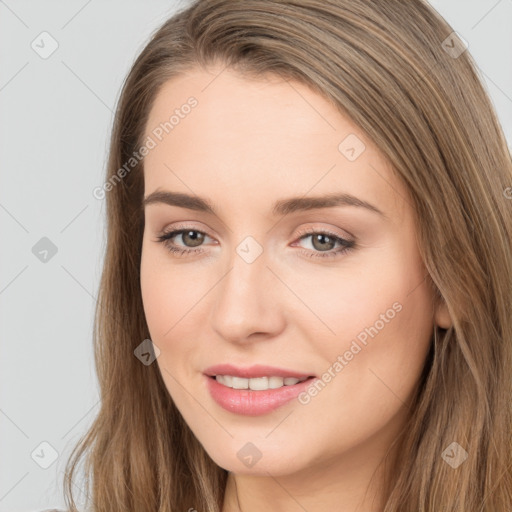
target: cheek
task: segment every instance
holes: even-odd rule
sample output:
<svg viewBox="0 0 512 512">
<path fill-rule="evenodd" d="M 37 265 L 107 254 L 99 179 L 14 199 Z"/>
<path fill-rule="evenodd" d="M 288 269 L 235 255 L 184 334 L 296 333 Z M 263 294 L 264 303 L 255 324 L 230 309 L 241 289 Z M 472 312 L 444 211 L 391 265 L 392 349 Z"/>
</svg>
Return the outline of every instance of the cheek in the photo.
<svg viewBox="0 0 512 512">
<path fill-rule="evenodd" d="M 342 300 L 343 309 L 327 306 L 323 310 L 326 319 L 330 322 L 337 334 L 332 343 L 325 344 L 321 349 L 328 362 L 327 367 L 335 376 L 311 402 L 313 417 L 331 404 L 337 405 L 330 408 L 333 425 L 344 425 L 352 438 L 362 439 L 371 435 L 390 422 L 395 415 L 404 410 L 421 374 L 429 348 L 433 324 L 433 312 L 428 291 L 421 268 L 403 266 L 399 261 L 377 272 L 365 274 L 352 282 L 347 280 L 347 291 Z M 335 296 L 326 298 L 325 303 L 330 305 Z M 353 422 L 347 423 L 346 418 L 352 418 Z"/>
<path fill-rule="evenodd" d="M 364 252 L 355 253 L 335 267 L 330 268 L 309 266 L 308 272 L 304 269 L 286 275 L 286 280 L 297 296 L 301 298 L 312 314 L 295 316 L 293 320 L 315 345 L 318 354 L 331 361 L 350 348 L 355 339 L 363 348 L 369 346 L 372 340 L 385 340 L 396 349 L 403 343 L 409 344 L 430 331 L 433 311 L 425 281 L 425 270 L 419 255 L 413 248 L 399 240 L 384 245 Z M 359 360 L 364 359 L 362 350 L 358 356 Z"/>
<path fill-rule="evenodd" d="M 141 262 L 141 291 L 145 316 L 153 341 L 173 338 L 173 334 L 178 330 L 180 321 L 200 300 L 205 291 L 197 274 L 192 273 L 170 261 L 171 256 L 166 254 L 165 250 L 160 247 L 155 248 L 151 247 L 147 248 L 143 247 Z"/>
<path fill-rule="evenodd" d="M 180 411 L 184 411 L 193 406 L 183 389 L 182 384 L 191 378 L 191 366 L 183 363 L 192 361 L 194 354 L 197 349 L 194 342 L 194 336 L 190 336 L 190 325 L 187 321 L 186 315 L 191 313 L 193 307 L 198 301 L 201 295 L 197 289 L 197 284 L 191 284 L 187 276 L 182 273 L 175 267 L 171 274 L 171 265 L 166 260 L 164 251 L 152 250 L 145 251 L 144 247 L 141 262 L 141 290 L 144 312 L 151 339 L 158 348 L 160 352 L 156 362 L 159 368 L 163 380 L 169 393 Z M 189 329 L 188 334 L 183 330 L 188 324 Z M 160 253 L 164 253 L 164 258 Z"/>
<path fill-rule="evenodd" d="M 289 429 L 299 431 L 301 438 L 312 439 L 310 449 L 314 452 L 327 456 L 334 452 L 341 453 L 381 434 L 393 438 L 396 427 L 403 421 L 409 410 L 410 399 L 421 373 L 429 347 L 431 323 L 428 318 L 428 304 L 426 294 L 418 289 L 407 297 L 408 290 L 395 288 L 384 297 L 368 295 L 370 307 L 362 307 L 365 313 L 353 311 L 347 302 L 347 310 L 339 313 L 335 328 L 338 335 L 334 338 L 325 337 L 316 346 L 317 354 L 321 353 L 326 363 L 319 378 L 325 383 L 315 395 L 304 396 L 294 425 Z M 392 303 L 399 296 L 401 304 L 393 308 Z M 315 418 L 325 418 L 321 426 Z M 385 316 L 383 321 L 379 316 L 382 312 Z M 326 446 L 324 439 L 330 440 Z M 313 385 L 309 391 L 313 393 Z"/>
<path fill-rule="evenodd" d="M 156 362 L 160 368 L 162 376 L 171 395 L 179 401 L 183 391 L 179 383 L 197 379 L 200 368 L 198 356 L 204 353 L 205 346 L 201 346 L 201 335 L 207 327 L 206 321 L 209 296 L 208 292 L 215 286 L 215 276 L 209 278 L 194 265 L 182 265 L 171 260 L 172 256 L 160 247 L 147 246 L 143 246 L 141 262 L 140 280 L 143 308 L 151 339 L 160 351 Z"/>
<path fill-rule="evenodd" d="M 336 408 L 334 414 L 340 418 L 347 417 L 368 416 L 369 421 L 379 421 L 398 409 L 408 398 L 420 376 L 429 347 L 433 326 L 433 309 L 422 263 L 417 253 L 397 247 L 380 251 L 378 261 L 365 261 L 363 266 L 342 272 L 328 280 L 319 273 L 315 281 L 315 287 L 302 288 L 303 293 L 308 293 L 308 304 L 326 326 L 321 337 L 315 337 L 315 352 L 326 361 L 325 369 L 335 375 L 320 393 L 325 397 L 317 399 L 317 405 L 338 402 L 339 397 L 344 397 Z M 303 324 L 301 328 L 307 332 L 307 326 Z"/>
</svg>

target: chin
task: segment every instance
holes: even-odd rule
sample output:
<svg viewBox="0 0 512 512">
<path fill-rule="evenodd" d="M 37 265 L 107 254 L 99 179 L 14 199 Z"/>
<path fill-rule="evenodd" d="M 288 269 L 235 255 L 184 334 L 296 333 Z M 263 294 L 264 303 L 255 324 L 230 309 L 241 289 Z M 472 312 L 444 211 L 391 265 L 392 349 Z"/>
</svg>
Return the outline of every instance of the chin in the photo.
<svg viewBox="0 0 512 512">
<path fill-rule="evenodd" d="M 217 444 L 213 450 L 205 449 L 214 462 L 220 467 L 232 473 L 258 476 L 282 476 L 290 474 L 308 466 L 307 462 L 297 460 L 297 455 L 303 451 L 298 444 L 293 443 L 277 446 L 261 440 L 250 441 L 246 440 L 232 439 L 229 445 L 221 447 Z"/>
</svg>

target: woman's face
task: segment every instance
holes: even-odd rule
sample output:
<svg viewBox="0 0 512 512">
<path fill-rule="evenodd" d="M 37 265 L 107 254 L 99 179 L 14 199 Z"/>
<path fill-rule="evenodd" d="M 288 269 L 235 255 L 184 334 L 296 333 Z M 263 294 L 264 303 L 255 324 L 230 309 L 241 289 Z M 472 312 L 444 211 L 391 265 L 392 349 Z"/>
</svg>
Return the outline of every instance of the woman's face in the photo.
<svg viewBox="0 0 512 512">
<path fill-rule="evenodd" d="M 412 208 L 406 192 L 381 154 L 359 129 L 324 99 L 300 83 L 272 78 L 256 81 L 217 66 L 211 73 L 198 69 L 167 82 L 157 96 L 146 127 L 145 186 L 145 226 L 141 267 L 141 285 L 144 309 L 152 340 L 160 352 L 156 360 L 170 395 L 196 437 L 219 466 L 236 473 L 284 475 L 342 460 L 364 464 L 382 456 L 404 421 L 413 389 L 419 378 L 427 354 L 434 323 L 446 328 L 450 321 L 445 309 L 434 308 L 416 241 Z M 180 230 L 185 230 L 161 242 L 157 237 Z M 314 377 L 294 383 L 293 377 Z M 211 368 L 229 363 L 230 368 Z"/>
</svg>

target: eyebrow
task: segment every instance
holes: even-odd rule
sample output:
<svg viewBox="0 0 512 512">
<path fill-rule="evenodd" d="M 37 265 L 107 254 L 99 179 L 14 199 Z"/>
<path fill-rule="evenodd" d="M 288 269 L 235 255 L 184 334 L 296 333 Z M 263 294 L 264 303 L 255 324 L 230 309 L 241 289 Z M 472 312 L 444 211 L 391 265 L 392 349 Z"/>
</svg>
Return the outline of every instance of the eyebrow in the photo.
<svg viewBox="0 0 512 512">
<path fill-rule="evenodd" d="M 300 211 L 305 211 L 309 210 L 342 206 L 351 206 L 364 208 L 377 214 L 388 220 L 388 218 L 381 210 L 374 205 L 357 197 L 347 193 L 337 193 L 322 196 L 310 197 L 295 197 L 279 200 L 274 203 L 272 210 L 274 216 L 285 215 Z M 145 208 L 148 204 L 162 203 L 167 205 L 174 206 L 211 214 L 218 216 L 218 213 L 212 203 L 206 199 L 198 196 L 175 192 L 156 190 L 143 199 L 142 207 Z"/>
</svg>

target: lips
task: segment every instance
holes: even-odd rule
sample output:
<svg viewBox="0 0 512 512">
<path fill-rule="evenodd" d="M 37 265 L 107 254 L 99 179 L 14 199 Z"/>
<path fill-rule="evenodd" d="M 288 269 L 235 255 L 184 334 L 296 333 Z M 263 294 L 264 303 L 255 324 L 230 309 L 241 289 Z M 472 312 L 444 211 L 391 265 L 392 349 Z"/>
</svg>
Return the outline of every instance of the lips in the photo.
<svg viewBox="0 0 512 512">
<path fill-rule="evenodd" d="M 291 402 L 311 384 L 317 378 L 312 374 L 299 371 L 264 365 L 256 365 L 249 367 L 238 367 L 228 364 L 221 364 L 207 368 L 204 372 L 206 388 L 212 398 L 220 407 L 234 414 L 249 416 L 255 416 L 267 414 Z M 281 386 L 275 389 L 256 390 L 252 389 L 236 389 L 227 386 L 217 381 L 215 376 L 230 376 L 236 379 L 255 379 L 263 377 L 276 377 L 300 379 L 302 380 L 294 384 Z"/>
<path fill-rule="evenodd" d="M 229 364 L 219 364 L 207 368 L 203 373 L 211 378 L 217 375 L 228 375 L 238 377 L 246 378 L 269 377 L 273 376 L 286 378 L 287 377 L 293 377 L 299 379 L 306 377 L 314 377 L 314 373 L 308 373 L 271 366 L 261 365 L 255 365 L 248 367 L 239 367 Z"/>
<path fill-rule="evenodd" d="M 277 389 L 258 390 L 244 389 L 234 389 L 226 386 L 216 381 L 216 379 L 205 375 L 204 378 L 206 388 L 213 400 L 221 407 L 230 413 L 247 416 L 255 416 L 267 414 L 291 402 L 301 394 L 311 383 L 317 379 L 309 378 L 294 385 L 284 386 Z"/>
</svg>

